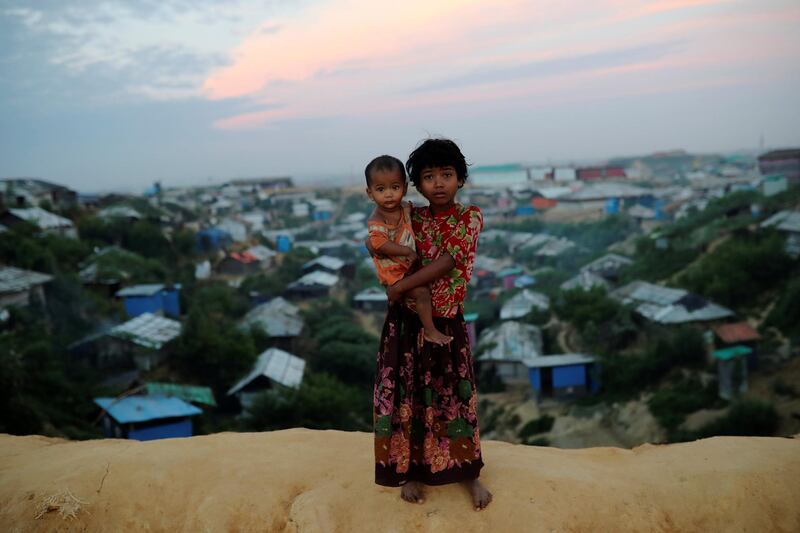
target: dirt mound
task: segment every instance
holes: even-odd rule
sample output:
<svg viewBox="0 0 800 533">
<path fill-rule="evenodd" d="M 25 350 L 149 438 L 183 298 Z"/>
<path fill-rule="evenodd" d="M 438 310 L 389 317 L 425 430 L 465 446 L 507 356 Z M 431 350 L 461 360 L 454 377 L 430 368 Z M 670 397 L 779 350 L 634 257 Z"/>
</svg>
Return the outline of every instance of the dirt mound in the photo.
<svg viewBox="0 0 800 533">
<path fill-rule="evenodd" d="M 148 442 L 105 440 L 74 442 L 35 436 L 23 437 L 0 435 L 0 531 L 435 531 L 439 532 L 498 531 L 800 531 L 800 440 L 783 438 L 714 438 L 690 443 L 661 446 L 644 445 L 634 449 L 602 448 L 571 450 L 523 446 L 494 441 L 484 441 L 484 483 L 494 494 L 494 502 L 482 512 L 472 510 L 467 492 L 459 486 L 428 487 L 426 502 L 420 506 L 401 501 L 398 490 L 373 485 L 372 436 L 365 433 L 295 429 L 265 433 L 236 434 L 232 433 Z"/>
</svg>

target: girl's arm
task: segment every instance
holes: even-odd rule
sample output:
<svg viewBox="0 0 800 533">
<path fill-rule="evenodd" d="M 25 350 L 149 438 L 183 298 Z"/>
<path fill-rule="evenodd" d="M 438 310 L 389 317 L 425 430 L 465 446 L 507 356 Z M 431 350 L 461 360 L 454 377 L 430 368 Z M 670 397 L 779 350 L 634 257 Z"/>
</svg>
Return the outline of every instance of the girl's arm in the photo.
<svg viewBox="0 0 800 533">
<path fill-rule="evenodd" d="M 448 274 L 455 266 L 455 261 L 449 254 L 444 253 L 429 264 L 412 274 L 405 277 L 387 289 L 387 296 L 390 302 L 399 299 L 402 294 L 407 291 L 416 287 L 429 285 L 432 282 Z"/>
</svg>

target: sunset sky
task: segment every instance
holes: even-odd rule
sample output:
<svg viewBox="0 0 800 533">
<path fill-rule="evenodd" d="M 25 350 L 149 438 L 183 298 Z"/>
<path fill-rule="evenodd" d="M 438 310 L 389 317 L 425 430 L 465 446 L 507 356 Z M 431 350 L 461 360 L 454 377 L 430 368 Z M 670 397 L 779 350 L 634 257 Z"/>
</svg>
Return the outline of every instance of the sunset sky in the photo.
<svg viewBox="0 0 800 533">
<path fill-rule="evenodd" d="M 0 0 L 0 177 L 39 176 L 86 191 L 116 189 L 139 190 L 158 178 L 166 185 L 201 184 L 233 177 L 287 175 L 310 179 L 359 175 L 368 159 L 386 152 L 404 158 L 419 140 L 430 134 L 455 138 L 473 164 L 583 160 L 679 148 L 703 152 L 757 148 L 762 134 L 767 147 L 800 146 L 800 3 L 796 0 L 726 1 L 681 0 L 487 1 L 426 0 L 230 1 L 151 0 L 134 2 L 49 0 L 39 2 Z"/>
</svg>

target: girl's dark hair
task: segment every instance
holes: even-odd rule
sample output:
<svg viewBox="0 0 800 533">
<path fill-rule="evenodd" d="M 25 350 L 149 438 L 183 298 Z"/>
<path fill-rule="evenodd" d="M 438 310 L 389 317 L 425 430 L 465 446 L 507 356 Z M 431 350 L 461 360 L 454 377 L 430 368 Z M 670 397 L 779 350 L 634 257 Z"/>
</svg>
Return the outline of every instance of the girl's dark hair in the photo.
<svg viewBox="0 0 800 533">
<path fill-rule="evenodd" d="M 430 138 L 423 141 L 409 156 L 406 166 L 411 182 L 418 188 L 420 184 L 420 176 L 423 170 L 427 168 L 453 166 L 458 178 L 463 184 L 468 176 L 467 164 L 464 156 L 457 145 L 449 139 L 436 139 Z"/>
<path fill-rule="evenodd" d="M 404 181 L 406 180 L 406 172 L 402 162 L 398 159 L 389 155 L 384 155 L 374 158 L 365 168 L 365 173 L 366 183 L 369 188 L 371 185 L 371 173 L 375 171 L 398 171 L 401 175 Z"/>
</svg>

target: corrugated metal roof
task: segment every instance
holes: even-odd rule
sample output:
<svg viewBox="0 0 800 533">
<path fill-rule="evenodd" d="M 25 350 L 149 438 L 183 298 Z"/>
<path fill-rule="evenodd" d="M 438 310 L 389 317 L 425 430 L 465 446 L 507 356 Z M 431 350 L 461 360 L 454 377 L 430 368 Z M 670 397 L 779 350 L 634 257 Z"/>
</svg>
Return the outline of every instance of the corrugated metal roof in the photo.
<svg viewBox="0 0 800 533">
<path fill-rule="evenodd" d="M 662 306 L 654 304 L 642 303 L 636 309 L 641 315 L 651 320 L 664 324 L 676 324 L 692 322 L 700 322 L 714 320 L 731 317 L 735 314 L 730 310 L 717 304 L 709 302 L 706 306 L 695 310 L 689 310 L 682 305 L 670 305 Z"/>
<path fill-rule="evenodd" d="M 316 270 L 318 271 L 313 271 L 303 276 L 291 284 L 290 287 L 296 287 L 304 285 L 320 285 L 330 287 L 334 286 L 339 280 L 338 276 L 327 272 Z"/>
<path fill-rule="evenodd" d="M 115 296 L 118 297 L 130 297 L 153 296 L 165 288 L 164 284 L 140 284 L 124 288 L 118 291 Z"/>
<path fill-rule="evenodd" d="M 569 290 L 580 289 L 588 291 L 595 287 L 600 287 L 609 288 L 610 284 L 606 279 L 588 270 L 584 270 L 579 272 L 576 276 L 566 281 L 560 285 L 561 290 Z"/>
<path fill-rule="evenodd" d="M 590 271 L 596 273 L 615 273 L 625 266 L 630 265 L 633 261 L 626 257 L 612 253 L 604 255 L 585 265 L 581 269 L 581 271 Z"/>
<path fill-rule="evenodd" d="M 14 267 L 0 266 L 0 293 L 11 293 L 29 290 L 32 287 L 46 283 L 54 279 L 50 275 L 28 270 L 21 269 Z"/>
<path fill-rule="evenodd" d="M 384 289 L 376 287 L 369 287 L 355 294 L 354 301 L 364 301 L 387 302 L 388 298 L 386 293 Z"/>
<path fill-rule="evenodd" d="M 543 256 L 552 257 L 560 255 L 563 253 L 576 246 L 573 242 L 565 238 L 559 238 L 557 239 L 553 239 L 544 244 L 540 249 L 535 252 L 535 256 Z"/>
<path fill-rule="evenodd" d="M 496 326 L 483 331 L 478 342 L 478 348 L 486 350 L 477 358 L 481 360 L 497 360 L 518 361 L 541 355 L 542 345 L 541 332 L 539 328 L 533 325 L 514 321 L 505 321 Z"/>
<path fill-rule="evenodd" d="M 510 299 L 501 307 L 500 318 L 502 320 L 518 318 L 525 316 L 535 308 L 541 310 L 545 310 L 549 309 L 550 302 L 548 297 L 544 294 L 525 289 Z"/>
<path fill-rule="evenodd" d="M 274 251 L 263 245 L 258 245 L 250 248 L 245 251 L 260 261 L 264 261 L 273 257 L 277 255 L 277 252 Z"/>
<path fill-rule="evenodd" d="M 203 413 L 200 409 L 179 398 L 155 395 L 141 396 L 134 395 L 120 399 L 105 397 L 94 398 L 94 402 L 104 410 L 119 423 L 135 423 L 167 418 L 191 416 Z"/>
<path fill-rule="evenodd" d="M 132 207 L 123 205 L 114 205 L 116 206 L 111 206 L 98 211 L 97 216 L 101 218 L 126 218 L 139 219 L 143 218 L 142 214 Z"/>
<path fill-rule="evenodd" d="M 647 196 L 652 194 L 651 190 L 627 184 L 608 182 L 587 185 L 572 193 L 559 198 L 560 201 L 581 201 L 602 200 L 612 198 L 623 198 Z"/>
<path fill-rule="evenodd" d="M 536 280 L 535 277 L 525 274 L 523 274 L 514 280 L 514 284 L 515 288 L 524 288 L 535 284 Z"/>
<path fill-rule="evenodd" d="M 150 395 L 170 397 L 176 397 L 189 402 L 195 403 L 199 403 L 212 406 L 217 406 L 212 392 L 211 387 L 196 386 L 167 383 L 150 382 L 145 384 L 146 392 Z"/>
<path fill-rule="evenodd" d="M 42 229 L 49 229 L 67 227 L 73 227 L 73 221 L 37 207 L 21 209 L 8 209 L 13 215 L 34 224 Z"/>
<path fill-rule="evenodd" d="M 112 329 L 109 334 L 114 337 L 131 341 L 141 346 L 158 350 L 166 344 L 179 336 L 182 328 L 181 323 L 177 321 L 149 313 L 144 313 Z"/>
<path fill-rule="evenodd" d="M 776 227 L 777 230 L 795 233 L 800 233 L 800 211 L 790 211 L 786 210 L 777 213 L 762 223 L 760 227 Z"/>
<path fill-rule="evenodd" d="M 638 304 L 635 311 L 650 320 L 664 324 L 677 324 L 691 322 L 700 322 L 730 317 L 734 314 L 731 310 L 692 294 L 685 290 L 663 287 L 642 281 L 635 281 L 614 291 L 609 295 L 625 304 Z"/>
<path fill-rule="evenodd" d="M 582 364 L 594 363 L 595 359 L 593 356 L 584 354 L 555 354 L 525 359 L 523 362 L 528 368 L 540 368 L 562 366 Z"/>
<path fill-rule="evenodd" d="M 746 346 L 742 345 L 739 345 L 731 347 L 713 351 L 713 355 L 716 359 L 723 360 L 728 360 L 737 357 L 745 356 L 752 353 L 752 349 Z"/>
<path fill-rule="evenodd" d="M 247 328 L 254 326 L 259 326 L 271 337 L 294 337 L 300 334 L 304 326 L 304 320 L 300 314 L 300 309 L 280 296 L 250 310 L 240 322 L 240 327 Z"/>
<path fill-rule="evenodd" d="M 323 255 L 312 260 L 304 264 L 303 267 L 305 269 L 315 266 L 321 266 L 333 270 L 338 270 L 342 268 L 346 263 L 342 260 L 333 256 Z"/>
<path fill-rule="evenodd" d="M 713 329 L 723 342 L 727 343 L 744 342 L 758 340 L 761 338 L 759 334 L 751 325 L 746 322 L 737 322 L 739 323 L 725 324 L 714 327 Z"/>
<path fill-rule="evenodd" d="M 298 388 L 301 384 L 305 367 L 305 360 L 277 348 L 270 348 L 260 355 L 251 372 L 228 391 L 228 395 L 235 394 L 259 376 L 264 376 L 273 381 L 287 387 Z"/>
<path fill-rule="evenodd" d="M 610 294 L 624 303 L 645 302 L 663 305 L 667 305 L 676 302 L 686 295 L 687 291 L 680 289 L 676 289 L 659 286 L 645 281 L 637 280 L 617 289 Z"/>
</svg>

